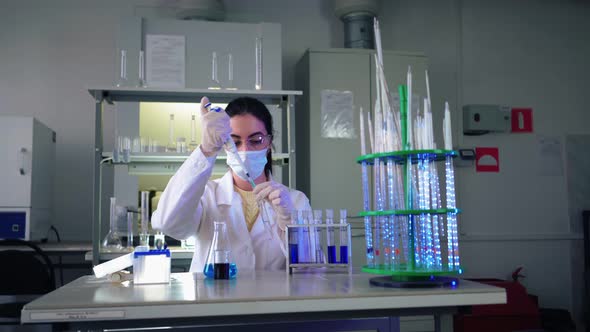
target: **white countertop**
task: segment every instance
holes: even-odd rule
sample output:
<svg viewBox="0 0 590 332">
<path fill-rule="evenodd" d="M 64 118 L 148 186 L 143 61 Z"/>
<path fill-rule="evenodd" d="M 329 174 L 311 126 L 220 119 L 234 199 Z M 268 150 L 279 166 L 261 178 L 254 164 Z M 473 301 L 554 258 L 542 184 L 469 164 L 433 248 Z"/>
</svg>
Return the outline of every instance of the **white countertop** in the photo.
<svg viewBox="0 0 590 332">
<path fill-rule="evenodd" d="M 287 313 L 316 312 L 349 310 L 428 308 L 452 307 L 482 304 L 498 304 L 507 302 L 504 289 L 468 281 L 461 280 L 457 286 L 440 288 L 382 288 L 369 285 L 369 279 L 376 275 L 361 273 L 321 273 L 299 272 L 289 276 L 283 271 L 261 271 L 249 273 L 240 270 L 235 280 L 205 280 L 202 274 L 174 273 L 170 284 L 138 285 L 128 282 L 116 284 L 90 276 L 84 276 L 26 305 L 22 311 L 21 322 L 27 323 L 87 321 L 98 320 L 168 318 L 218 316 Z"/>
</svg>

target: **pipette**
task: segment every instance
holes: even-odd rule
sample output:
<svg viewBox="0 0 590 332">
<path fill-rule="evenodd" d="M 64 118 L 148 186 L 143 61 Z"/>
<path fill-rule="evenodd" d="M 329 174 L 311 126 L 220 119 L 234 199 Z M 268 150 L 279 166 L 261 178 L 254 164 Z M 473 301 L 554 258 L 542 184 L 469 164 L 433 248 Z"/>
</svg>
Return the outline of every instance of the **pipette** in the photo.
<svg viewBox="0 0 590 332">
<path fill-rule="evenodd" d="M 256 186 L 256 185 L 250 174 L 248 169 L 239 155 L 238 150 L 232 138 L 228 138 L 224 144 L 226 149 L 226 153 L 231 153 L 239 163 L 248 182 L 252 187 L 253 190 Z M 261 218 L 266 229 L 271 237 L 274 237 L 274 233 L 271 228 L 270 223 L 269 215 L 266 206 L 263 202 L 259 202 L 259 209 L 261 212 Z M 207 102 L 203 107 L 210 112 L 219 112 L 224 110 L 219 107 L 212 107 L 211 103 Z M 280 247 L 286 258 L 287 254 L 286 249 L 281 245 Z"/>
</svg>

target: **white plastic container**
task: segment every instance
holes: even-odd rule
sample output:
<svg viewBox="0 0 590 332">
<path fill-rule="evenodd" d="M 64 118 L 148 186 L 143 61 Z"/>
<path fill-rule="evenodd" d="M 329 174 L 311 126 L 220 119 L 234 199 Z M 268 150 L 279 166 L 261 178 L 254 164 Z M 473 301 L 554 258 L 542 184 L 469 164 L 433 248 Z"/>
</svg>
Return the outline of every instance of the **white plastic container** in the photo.
<svg viewBox="0 0 590 332">
<path fill-rule="evenodd" d="M 170 252 L 167 248 L 163 250 L 152 250 L 144 252 L 134 252 L 133 257 L 133 276 L 134 284 L 149 284 L 168 283 L 170 282 L 171 260 Z"/>
</svg>

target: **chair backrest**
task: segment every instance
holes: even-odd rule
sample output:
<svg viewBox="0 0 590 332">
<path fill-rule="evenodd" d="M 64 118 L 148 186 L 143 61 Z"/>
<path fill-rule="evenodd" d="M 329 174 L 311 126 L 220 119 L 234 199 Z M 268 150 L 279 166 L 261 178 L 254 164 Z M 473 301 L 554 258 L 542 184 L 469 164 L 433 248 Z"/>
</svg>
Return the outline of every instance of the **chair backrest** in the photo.
<svg viewBox="0 0 590 332">
<path fill-rule="evenodd" d="M 55 273 L 53 264 L 45 252 L 32 242 L 14 239 L 8 239 L 4 240 L 0 240 L 0 247 L 28 247 L 29 249 L 11 248 L 4 250 L 0 248 L 0 265 L 3 271 L 0 275 L 0 295 L 44 294 L 49 292 L 55 289 Z"/>
</svg>

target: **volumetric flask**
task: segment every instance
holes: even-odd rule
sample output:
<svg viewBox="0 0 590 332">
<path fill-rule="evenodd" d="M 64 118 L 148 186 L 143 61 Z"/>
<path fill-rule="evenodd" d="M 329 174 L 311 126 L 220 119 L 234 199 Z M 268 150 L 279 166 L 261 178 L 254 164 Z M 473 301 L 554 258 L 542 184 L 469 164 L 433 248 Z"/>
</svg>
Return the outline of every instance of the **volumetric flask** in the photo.
<svg viewBox="0 0 590 332">
<path fill-rule="evenodd" d="M 218 75 L 218 61 L 217 52 L 213 51 L 211 55 L 211 81 L 210 85 L 207 89 L 219 89 L 222 87 L 221 86 Z"/>
<path fill-rule="evenodd" d="M 235 263 L 232 258 L 232 254 L 228 234 L 226 222 L 214 222 L 214 233 L 212 242 L 207 257 L 204 268 L 204 273 L 206 277 L 216 279 L 229 279 L 234 278 L 237 274 L 237 268 Z"/>
</svg>

